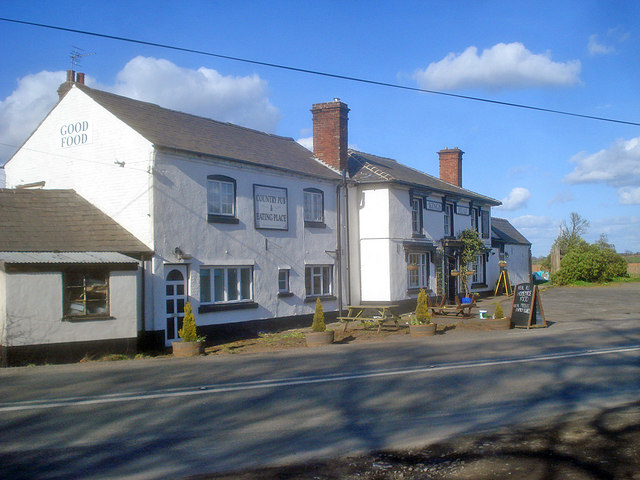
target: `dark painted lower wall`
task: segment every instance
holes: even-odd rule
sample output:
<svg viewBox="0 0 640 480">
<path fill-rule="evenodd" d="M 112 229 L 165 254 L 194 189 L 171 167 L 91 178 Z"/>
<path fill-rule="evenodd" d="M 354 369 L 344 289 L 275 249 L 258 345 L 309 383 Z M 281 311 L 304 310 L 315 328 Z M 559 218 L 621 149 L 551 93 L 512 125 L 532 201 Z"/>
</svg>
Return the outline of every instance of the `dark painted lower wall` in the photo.
<svg viewBox="0 0 640 480">
<path fill-rule="evenodd" d="M 108 354 L 119 354 L 132 355 L 138 352 L 138 338 L 126 338 L 124 339 L 116 339 L 36 345 L 11 347 L 2 346 L 0 353 L 3 366 L 17 366 L 33 364 L 52 364 L 77 362 L 85 358 L 95 359 Z"/>
</svg>

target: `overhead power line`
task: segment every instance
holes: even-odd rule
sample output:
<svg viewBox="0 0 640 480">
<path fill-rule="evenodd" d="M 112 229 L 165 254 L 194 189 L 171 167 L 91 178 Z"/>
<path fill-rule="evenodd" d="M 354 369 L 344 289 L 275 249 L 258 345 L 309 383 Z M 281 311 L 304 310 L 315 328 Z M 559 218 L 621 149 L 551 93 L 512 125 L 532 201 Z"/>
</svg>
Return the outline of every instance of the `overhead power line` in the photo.
<svg viewBox="0 0 640 480">
<path fill-rule="evenodd" d="M 479 97 L 425 89 L 398 84 L 314 70 L 232 56 L 183 47 L 107 34 L 51 25 L 0 17 L 1 21 L 74 33 L 108 39 L 144 45 L 177 51 L 207 56 L 262 66 L 350 81 L 379 86 L 444 96 L 511 107 L 575 117 L 608 122 L 636 126 L 640 126 L 640 123 L 577 113 L 503 101 L 496 100 Z"/>
</svg>

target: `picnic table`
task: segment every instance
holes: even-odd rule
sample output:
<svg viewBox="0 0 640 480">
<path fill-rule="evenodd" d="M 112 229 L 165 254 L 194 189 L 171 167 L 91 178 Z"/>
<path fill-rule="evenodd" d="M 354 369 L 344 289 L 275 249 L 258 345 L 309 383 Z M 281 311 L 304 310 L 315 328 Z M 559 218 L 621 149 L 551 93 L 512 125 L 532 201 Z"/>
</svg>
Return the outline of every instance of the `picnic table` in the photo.
<svg viewBox="0 0 640 480">
<path fill-rule="evenodd" d="M 366 326 L 367 322 L 373 322 L 378 324 L 378 329 L 377 333 L 379 333 L 384 322 L 390 320 L 394 321 L 397 328 L 400 317 L 392 312 L 392 309 L 398 307 L 398 305 L 350 305 L 345 307 L 347 310 L 347 315 L 337 317 L 337 319 L 344 323 L 344 330 L 345 332 L 350 321 L 359 321 Z"/>
<path fill-rule="evenodd" d="M 439 305 L 436 302 L 430 303 L 429 307 L 433 315 L 439 315 L 446 316 L 450 314 L 459 315 L 467 318 L 472 316 L 472 309 L 477 308 L 476 300 L 478 295 L 474 294 L 469 303 L 462 303 L 459 297 L 456 296 L 456 305 L 445 305 L 446 298 L 443 298 Z"/>
</svg>

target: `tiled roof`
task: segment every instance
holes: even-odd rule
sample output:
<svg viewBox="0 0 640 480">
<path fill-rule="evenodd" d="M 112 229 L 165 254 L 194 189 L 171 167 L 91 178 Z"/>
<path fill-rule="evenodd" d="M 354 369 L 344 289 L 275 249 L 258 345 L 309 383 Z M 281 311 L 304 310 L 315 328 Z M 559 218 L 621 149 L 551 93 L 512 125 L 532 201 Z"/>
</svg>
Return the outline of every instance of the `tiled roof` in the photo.
<svg viewBox="0 0 640 480">
<path fill-rule="evenodd" d="M 532 245 L 516 228 L 512 226 L 508 220 L 496 217 L 492 217 L 491 221 L 492 239 L 495 240 L 513 244 Z"/>
<path fill-rule="evenodd" d="M 494 199 L 451 184 L 432 176 L 406 166 L 392 159 L 350 150 L 349 155 L 349 171 L 350 177 L 360 183 L 396 182 L 423 188 L 430 191 L 466 198 L 494 206 L 501 205 L 500 201 Z"/>
<path fill-rule="evenodd" d="M 157 105 L 93 89 L 85 85 L 75 84 L 78 88 L 157 147 L 175 149 L 286 170 L 339 181 L 340 175 L 317 160 L 312 153 L 291 138 L 269 134 L 239 126 L 164 108 Z"/>
<path fill-rule="evenodd" d="M 72 190 L 0 189 L 0 251 L 7 252 L 116 252 L 135 255 L 148 254 L 152 251 L 116 222 Z"/>
</svg>

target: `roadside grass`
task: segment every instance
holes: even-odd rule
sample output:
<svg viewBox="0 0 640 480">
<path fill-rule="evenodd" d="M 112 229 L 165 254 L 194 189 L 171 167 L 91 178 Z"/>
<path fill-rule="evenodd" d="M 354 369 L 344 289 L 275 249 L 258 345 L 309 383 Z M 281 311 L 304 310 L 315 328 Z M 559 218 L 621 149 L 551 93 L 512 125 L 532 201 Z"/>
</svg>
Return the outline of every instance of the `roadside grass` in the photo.
<svg viewBox="0 0 640 480">
<path fill-rule="evenodd" d="M 626 277 L 615 277 L 612 281 L 608 282 L 592 282 L 580 281 L 574 282 L 568 285 L 557 285 L 552 283 L 548 284 L 548 288 L 553 287 L 563 286 L 576 287 L 597 287 L 610 285 L 615 284 L 619 284 L 636 283 L 640 282 L 640 274 L 633 274 Z"/>
</svg>

